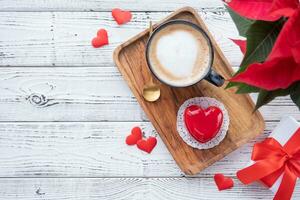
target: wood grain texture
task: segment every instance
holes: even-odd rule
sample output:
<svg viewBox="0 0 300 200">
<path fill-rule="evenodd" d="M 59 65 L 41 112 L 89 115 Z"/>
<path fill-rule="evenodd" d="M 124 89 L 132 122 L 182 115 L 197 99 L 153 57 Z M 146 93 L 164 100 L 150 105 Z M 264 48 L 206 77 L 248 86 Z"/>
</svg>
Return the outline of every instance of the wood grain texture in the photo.
<svg viewBox="0 0 300 200">
<path fill-rule="evenodd" d="M 158 84 L 160 84 L 149 69 L 146 61 L 145 50 L 149 36 L 149 30 L 147 29 L 133 38 L 122 44 L 114 51 L 114 60 L 121 73 L 146 114 L 161 137 L 177 164 L 185 174 L 193 175 L 198 173 L 224 157 L 231 152 L 263 132 L 264 128 L 264 121 L 262 115 L 257 111 L 253 113 L 254 105 L 251 99 L 248 95 L 239 95 L 235 94 L 235 90 L 229 89 L 225 90 L 224 87 L 216 87 L 204 81 L 189 87 L 183 88 L 175 88 L 162 84 L 160 85 L 161 97 L 155 102 L 146 102 L 142 96 L 144 87 L 151 79 Z M 179 135 L 177 129 L 177 113 L 180 106 L 187 100 L 198 96 L 211 97 L 223 103 L 229 114 L 230 124 L 225 139 L 219 144 L 212 148 L 199 150 L 188 145 Z M 211 40 L 214 52 L 213 69 L 227 80 L 232 77 L 233 71 L 205 25 L 203 21 L 193 8 L 189 7 L 185 7 L 176 11 L 164 19 L 154 26 L 173 20 L 185 20 L 196 24 L 206 32 Z"/>
<path fill-rule="evenodd" d="M 150 122 L 92 122 L 88 123 L 76 122 L 67 123 L 57 122 L 51 123 L 0 123 L 0 177 L 110 177 L 179 177 L 183 175 L 163 143 L 159 136 L 157 146 L 150 155 L 138 150 L 136 147 L 130 147 L 125 144 L 125 139 L 132 127 L 139 125 L 147 136 L 158 136 Z M 248 164 L 252 150 L 253 143 L 263 139 L 274 129 L 278 122 L 269 122 L 263 135 L 245 145 L 214 164 L 197 175 L 199 177 L 212 177 L 215 173 L 220 172 L 230 176 L 235 176 L 235 172 Z"/>
<path fill-rule="evenodd" d="M 265 134 L 252 141 L 213 165 L 192 179 L 178 178 L 183 175 L 159 138 L 157 147 L 150 156 L 124 145 L 124 139 L 131 127 L 140 124 L 148 134 L 157 135 L 112 62 L 112 51 L 118 45 L 147 27 L 150 19 L 156 22 L 177 8 L 189 5 L 197 9 L 205 21 L 231 65 L 238 66 L 242 58 L 240 51 L 228 38 L 236 38 L 238 34 L 228 14 L 223 7 L 221 0 L 189 0 L 185 1 L 169 0 L 120 1 L 116 0 L 0 0 L 0 146 L 0 199 L 10 200 L 21 199 L 27 200 L 38 199 L 76 199 L 80 200 L 109 199 L 252 199 L 271 199 L 273 195 L 261 186 L 256 184 L 247 187 L 239 184 L 232 190 L 217 192 L 211 178 L 215 172 L 223 172 L 227 175 L 234 176 L 235 172 L 246 164 L 250 156 L 251 147 L 255 141 L 262 140 L 276 125 L 283 114 L 290 114 L 300 121 L 300 113 L 288 97 L 279 98 L 262 108 L 262 113 L 267 121 Z M 136 11 L 132 22 L 119 28 L 112 19 L 110 11 L 112 6 Z M 104 48 L 94 50 L 90 45 L 90 41 L 100 27 L 106 28 L 109 32 L 111 45 Z M 26 122 L 28 121 L 79 121 L 77 122 Z M 295 199 L 300 199 L 299 186 L 295 191 Z M 124 177 L 140 177 L 138 178 L 120 178 Z M 163 178 L 146 178 L 148 177 L 165 177 Z"/>
<path fill-rule="evenodd" d="M 112 58 L 112 52 L 117 46 L 138 33 L 147 28 L 150 20 L 157 22 L 169 14 L 169 12 L 137 12 L 133 13 L 133 21 L 123 26 L 118 26 L 111 16 L 111 12 L 6 12 L 0 12 L 0 66 L 35 66 L 39 67 L 52 66 L 97 66 L 110 67 L 114 66 Z M 240 51 L 228 38 L 234 38 L 238 37 L 238 33 L 228 13 L 221 11 L 211 11 L 203 10 L 200 13 L 223 51 L 225 55 L 233 66 L 238 66 L 242 58 Z M 110 45 L 97 49 L 93 48 L 90 43 L 99 28 L 107 29 L 110 41 Z"/>
<path fill-rule="evenodd" d="M 147 179 L 139 178 L 85 178 L 81 179 L 75 178 L 61 179 L 53 178 L 49 179 L 45 178 L 33 179 L 14 179 L 0 179 L 0 198 L 7 200 L 21 199 L 26 200 L 38 200 L 42 199 L 53 200 L 110 200 L 138 200 L 142 199 L 147 200 L 174 200 L 172 199 L 188 200 L 192 199 L 199 200 L 213 200 L 220 199 L 227 200 L 238 199 L 242 200 L 265 199 L 272 199 L 273 193 L 257 183 L 247 186 L 243 185 L 236 179 L 234 179 L 235 187 L 231 189 L 220 192 L 217 189 L 212 178 L 151 178 Z M 300 185 L 298 184 L 295 189 L 292 200 L 300 199 Z"/>
<path fill-rule="evenodd" d="M 221 0 L 187 0 L 183 1 L 173 0 L 145 0 L 141 1 L 133 0 L 109 0 L 111 1 L 103 0 L 44 0 L 10 0 L 8 1 L 4 0 L 0 0 L 0 11 L 65 11 L 110 11 L 114 8 L 117 7 L 134 11 L 173 11 L 179 8 L 186 6 L 190 6 L 194 7 L 199 10 L 204 9 L 223 9 L 223 5 Z"/>
<path fill-rule="evenodd" d="M 41 68 L 37 67 L 2 67 L 0 71 L 0 121 L 146 121 L 148 120 L 144 113 L 138 104 L 134 96 L 121 76 L 116 67 L 58 67 L 60 68 L 45 67 Z M 291 115 L 300 121 L 300 114 L 297 108 L 288 97 L 277 98 L 277 99 L 261 109 L 262 114 L 267 121 L 279 120 L 283 114 Z"/>
<path fill-rule="evenodd" d="M 45 178 L 33 179 L 14 179 L 0 179 L 0 198 L 7 200 L 21 199 L 26 200 L 35 200 L 39 199 L 56 200 L 112 200 L 138 200 L 142 199 L 147 200 L 169 200 L 173 199 L 188 200 L 192 199 L 203 200 L 209 200 L 222 199 L 226 200 L 239 199 L 243 200 L 258 199 L 271 199 L 273 194 L 261 185 L 255 184 L 248 186 L 241 185 L 235 178 L 234 180 L 236 185 L 233 189 L 225 191 L 218 192 L 212 178 L 152 178 L 148 179 L 136 178 L 75 178 L 61 179 L 53 178 L 49 179 Z M 294 199 L 300 198 L 300 194 L 297 186 L 295 190 Z"/>
</svg>

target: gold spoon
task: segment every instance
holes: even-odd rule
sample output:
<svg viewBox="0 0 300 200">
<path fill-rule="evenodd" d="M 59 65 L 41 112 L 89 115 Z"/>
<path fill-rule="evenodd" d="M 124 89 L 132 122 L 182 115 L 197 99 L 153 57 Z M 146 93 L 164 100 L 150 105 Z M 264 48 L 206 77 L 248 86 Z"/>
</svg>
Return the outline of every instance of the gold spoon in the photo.
<svg viewBox="0 0 300 200">
<path fill-rule="evenodd" d="M 143 88 L 143 92 L 142 94 L 145 100 L 149 102 L 153 102 L 157 101 L 160 97 L 161 94 L 159 85 L 154 83 L 152 77 L 153 76 L 149 76 L 149 83 L 145 84 Z M 152 21 L 150 21 L 149 26 L 149 37 L 150 37 L 153 31 Z"/>
<path fill-rule="evenodd" d="M 152 78 L 149 79 L 151 79 L 149 83 L 144 86 L 142 96 L 143 94 L 144 99 L 149 102 L 153 102 L 157 101 L 160 97 L 161 94 L 160 89 L 158 84 L 153 83 L 153 82 Z"/>
</svg>

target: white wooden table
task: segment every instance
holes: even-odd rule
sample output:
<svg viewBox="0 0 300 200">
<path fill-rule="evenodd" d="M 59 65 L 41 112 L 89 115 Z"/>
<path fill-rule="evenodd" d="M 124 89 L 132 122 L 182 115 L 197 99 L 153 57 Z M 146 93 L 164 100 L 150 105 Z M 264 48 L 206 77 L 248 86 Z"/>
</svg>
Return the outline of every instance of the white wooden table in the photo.
<svg viewBox="0 0 300 200">
<path fill-rule="evenodd" d="M 185 177 L 176 165 L 162 141 L 158 139 L 158 145 L 150 155 L 144 153 L 125 145 L 124 140 L 132 127 L 139 124 L 149 135 L 156 134 L 151 125 L 113 63 L 112 52 L 116 46 L 138 33 L 148 26 L 149 19 L 156 22 L 176 9 L 188 5 L 196 8 L 204 19 L 226 56 L 234 67 L 238 66 L 242 58 L 240 51 L 228 38 L 237 38 L 238 34 L 234 25 L 220 0 L 188 0 L 184 1 L 170 0 L 83 0 L 0 0 L 0 178 L 0 200 L 19 199 L 75 199 L 80 200 L 109 199 L 213 199 L 272 199 L 272 193 L 258 184 L 243 186 L 235 177 L 235 172 L 245 166 L 249 159 L 253 141 L 223 159 L 194 177 Z M 276 125 L 283 115 L 288 114 L 300 121 L 300 113 L 287 96 L 277 99 L 261 109 L 266 121 L 266 132 L 256 140 L 262 140 Z M 110 10 L 115 7 L 134 10 L 132 22 L 120 27 L 112 20 Z M 218 192 L 212 178 L 218 171 L 235 179 L 235 187 L 230 190 Z M 92 48 L 89 42 L 99 28 L 107 28 L 110 38 L 110 45 L 99 49 Z M 294 195 L 294 199 L 300 198 L 299 186 Z"/>
</svg>

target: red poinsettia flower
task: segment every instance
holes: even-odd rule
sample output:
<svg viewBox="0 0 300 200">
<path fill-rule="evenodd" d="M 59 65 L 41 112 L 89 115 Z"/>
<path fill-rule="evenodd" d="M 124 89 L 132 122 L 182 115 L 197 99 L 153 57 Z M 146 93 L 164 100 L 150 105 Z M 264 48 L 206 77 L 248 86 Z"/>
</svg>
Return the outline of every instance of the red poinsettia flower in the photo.
<svg viewBox="0 0 300 200">
<path fill-rule="evenodd" d="M 237 82 L 242 82 L 254 86 L 268 90 L 273 90 L 282 88 L 286 88 L 294 82 L 300 80 L 300 64 L 297 64 L 295 60 L 291 57 L 286 57 L 284 58 L 276 58 L 272 60 L 266 62 L 262 64 L 261 63 L 257 63 L 250 65 L 244 73 L 239 74 L 233 79 L 230 81 Z"/>
<path fill-rule="evenodd" d="M 225 0 L 229 7 L 240 15 L 247 18 L 255 20 L 274 21 L 278 20 L 280 17 L 284 16 L 288 17 L 292 15 L 294 13 L 294 9 L 298 7 L 299 1 L 300 0 Z"/>
<path fill-rule="evenodd" d="M 267 60 L 263 63 L 256 63 L 249 65 L 246 70 L 231 79 L 232 82 L 240 82 L 268 90 L 283 89 L 287 88 L 293 83 L 300 80 L 300 31 L 300 8 L 298 0 L 276 0 L 272 1 L 271 0 L 272 6 L 267 12 L 261 12 L 254 15 L 261 17 L 258 19 L 265 19 L 270 16 L 289 16 L 289 20 L 285 24 L 282 29 Z M 236 2 L 254 2 L 250 0 L 232 0 L 230 4 Z M 258 4 L 260 2 L 266 3 L 271 1 L 263 0 L 261 1 L 254 1 Z M 250 16 L 254 16 L 253 12 Z"/>
</svg>

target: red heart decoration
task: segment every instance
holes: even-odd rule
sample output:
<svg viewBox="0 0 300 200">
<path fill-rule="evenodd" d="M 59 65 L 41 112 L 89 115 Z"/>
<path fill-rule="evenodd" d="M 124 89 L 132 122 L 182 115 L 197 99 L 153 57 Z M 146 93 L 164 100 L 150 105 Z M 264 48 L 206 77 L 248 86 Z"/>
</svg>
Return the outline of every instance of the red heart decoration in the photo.
<svg viewBox="0 0 300 200">
<path fill-rule="evenodd" d="M 215 174 L 214 176 L 214 180 L 217 186 L 219 191 L 229 189 L 233 187 L 234 186 L 234 182 L 233 181 L 230 177 L 226 177 L 222 174 L 218 173 L 220 174 Z"/>
<path fill-rule="evenodd" d="M 192 105 L 188 107 L 187 107 L 184 112 L 184 121 L 187 128 L 192 137 L 196 139 L 198 142 L 203 143 L 207 142 L 214 138 L 219 131 L 223 122 L 223 114 L 221 110 L 217 107 L 213 106 L 208 107 L 207 109 L 203 109 L 200 107 L 196 105 Z"/>
<path fill-rule="evenodd" d="M 97 35 L 94 39 L 93 37 L 92 43 L 91 41 L 93 47 L 98 48 L 105 45 L 109 44 L 107 31 L 104 29 L 100 29 L 101 30 L 98 30 Z"/>
<path fill-rule="evenodd" d="M 132 17 L 132 15 L 130 11 L 125 11 L 118 8 L 116 8 L 112 10 L 112 15 L 115 20 L 119 25 L 124 24 L 130 21 Z"/>
<path fill-rule="evenodd" d="M 142 139 L 137 142 L 137 146 L 139 149 L 148 153 L 151 153 L 152 149 L 153 150 L 157 143 L 157 139 L 155 137 L 151 137 L 151 136 L 146 140 Z"/>
<path fill-rule="evenodd" d="M 131 130 L 131 134 L 126 137 L 126 144 L 129 145 L 135 145 L 137 142 L 138 141 L 142 139 L 142 132 L 140 128 L 139 127 L 135 127 Z"/>
</svg>

